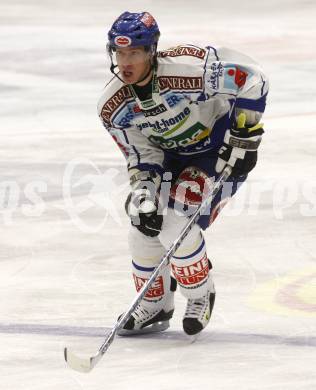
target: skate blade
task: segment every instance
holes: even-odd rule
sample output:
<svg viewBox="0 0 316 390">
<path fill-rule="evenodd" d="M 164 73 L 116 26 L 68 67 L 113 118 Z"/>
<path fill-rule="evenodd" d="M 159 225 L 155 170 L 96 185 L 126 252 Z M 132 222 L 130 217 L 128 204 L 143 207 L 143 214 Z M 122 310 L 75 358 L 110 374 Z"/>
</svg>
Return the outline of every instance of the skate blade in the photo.
<svg viewBox="0 0 316 390">
<path fill-rule="evenodd" d="M 188 339 L 190 344 L 192 344 L 196 342 L 200 336 L 201 334 L 201 332 L 198 333 L 194 335 L 187 335 L 186 333 L 187 339 Z"/>
<path fill-rule="evenodd" d="M 126 330 L 128 329 L 121 329 L 116 333 L 120 336 L 132 336 L 143 335 L 153 333 L 161 332 L 169 328 L 169 321 L 167 320 L 168 321 L 163 321 L 157 322 L 144 328 L 140 329 Z"/>
</svg>

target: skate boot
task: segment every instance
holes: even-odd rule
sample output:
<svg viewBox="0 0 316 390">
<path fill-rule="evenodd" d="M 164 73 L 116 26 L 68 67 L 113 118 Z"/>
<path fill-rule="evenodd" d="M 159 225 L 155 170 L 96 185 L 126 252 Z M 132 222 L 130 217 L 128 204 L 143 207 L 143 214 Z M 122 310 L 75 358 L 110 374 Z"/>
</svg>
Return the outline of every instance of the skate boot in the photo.
<svg viewBox="0 0 316 390">
<path fill-rule="evenodd" d="M 200 298 L 188 299 L 185 314 L 183 320 L 183 328 L 185 333 L 189 335 L 195 335 L 201 331 L 206 327 L 210 320 L 215 300 L 215 291 L 213 283 L 211 277 L 209 277 L 207 291 L 205 295 Z"/>
<path fill-rule="evenodd" d="M 118 335 L 122 336 L 137 335 L 149 333 L 160 332 L 165 330 L 169 328 L 169 320 L 172 318 L 174 310 L 174 292 L 175 292 L 177 283 L 176 283 L 175 279 L 171 278 L 171 285 L 170 290 L 165 298 L 164 306 L 162 308 L 159 304 L 158 309 L 155 301 L 150 304 L 147 302 L 141 302 L 137 307 L 126 323 L 123 328 L 118 331 Z"/>
</svg>

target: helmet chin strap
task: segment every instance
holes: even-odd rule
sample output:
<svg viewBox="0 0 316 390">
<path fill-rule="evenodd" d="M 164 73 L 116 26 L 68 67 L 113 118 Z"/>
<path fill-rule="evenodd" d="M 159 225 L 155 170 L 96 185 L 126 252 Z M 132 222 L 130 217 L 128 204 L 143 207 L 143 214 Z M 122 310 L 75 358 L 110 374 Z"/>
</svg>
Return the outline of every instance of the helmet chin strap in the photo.
<svg viewBox="0 0 316 390">
<path fill-rule="evenodd" d="M 119 80 L 125 84 L 124 80 L 120 77 L 118 73 L 115 72 L 115 68 L 119 67 L 117 66 L 119 65 L 114 65 L 114 64 L 112 61 L 110 68 L 111 73 L 115 75 Z M 143 77 L 135 83 L 133 84 L 136 85 L 140 83 L 146 79 L 150 74 L 152 71 L 154 67 L 154 66 L 152 63 L 147 73 L 146 73 L 144 77 Z"/>
<path fill-rule="evenodd" d="M 120 81 L 124 83 L 124 80 L 117 74 L 119 73 L 115 73 L 115 69 L 116 67 L 117 69 L 118 65 L 114 65 L 113 61 L 112 60 L 111 58 L 112 63 L 111 61 L 111 63 L 110 70 L 113 75 L 114 73 L 114 77 L 115 75 Z"/>
</svg>

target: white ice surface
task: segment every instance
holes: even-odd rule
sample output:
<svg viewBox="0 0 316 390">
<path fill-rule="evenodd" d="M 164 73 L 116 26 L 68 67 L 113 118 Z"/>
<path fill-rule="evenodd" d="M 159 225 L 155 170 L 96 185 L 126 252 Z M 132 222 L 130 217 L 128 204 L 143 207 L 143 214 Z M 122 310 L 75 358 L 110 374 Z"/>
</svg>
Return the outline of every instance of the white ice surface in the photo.
<svg viewBox="0 0 316 390">
<path fill-rule="evenodd" d="M 311 0 L 252 1 L 248 0 L 219 2 L 202 0 L 188 1 L 166 1 L 36 0 L 31 1 L 1 0 L 0 5 L 0 245 L 0 390 L 105 390 L 187 390 L 211 389 L 216 390 L 316 390 L 316 246 L 316 185 L 315 181 L 316 137 L 316 50 L 316 3 Z M 62 352 L 65 345 L 82 354 L 94 353 L 102 341 L 102 335 L 129 304 L 135 295 L 130 272 L 130 261 L 126 239 L 128 224 L 122 205 L 127 192 L 123 157 L 100 125 L 96 112 L 96 103 L 109 74 L 105 48 L 106 31 L 115 17 L 126 9 L 151 11 L 157 17 L 162 33 L 160 48 L 180 43 L 225 45 L 250 54 L 260 62 L 270 77 L 271 89 L 265 120 L 266 133 L 258 166 L 236 198 L 206 234 L 218 295 L 211 324 L 192 345 L 180 328 L 185 301 L 177 294 L 176 309 L 170 330 L 161 335 L 130 339 L 117 338 L 94 371 L 87 375 L 75 373 L 65 366 Z M 116 212 L 107 212 L 114 203 Z"/>
</svg>

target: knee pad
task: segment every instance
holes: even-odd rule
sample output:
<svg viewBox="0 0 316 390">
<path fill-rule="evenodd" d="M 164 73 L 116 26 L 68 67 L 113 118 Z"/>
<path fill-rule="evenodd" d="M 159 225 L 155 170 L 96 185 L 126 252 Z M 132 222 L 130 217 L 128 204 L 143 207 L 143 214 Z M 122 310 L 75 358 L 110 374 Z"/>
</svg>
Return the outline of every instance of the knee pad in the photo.
<svg viewBox="0 0 316 390">
<path fill-rule="evenodd" d="M 128 237 L 128 241 L 131 255 L 133 260 L 138 264 L 145 267 L 156 267 L 165 252 L 165 249 L 157 237 L 150 237 L 146 236 L 137 230 L 135 227 L 131 226 Z"/>
<path fill-rule="evenodd" d="M 166 215 L 165 214 L 162 229 L 160 235 L 158 236 L 161 243 L 167 250 L 179 235 L 182 230 L 187 223 L 189 219 L 185 216 L 178 213 L 174 210 L 168 207 Z M 198 225 L 194 225 L 189 233 L 186 237 L 177 251 L 174 255 L 185 255 L 197 249 L 197 247 L 201 241 L 202 234 Z"/>
</svg>

